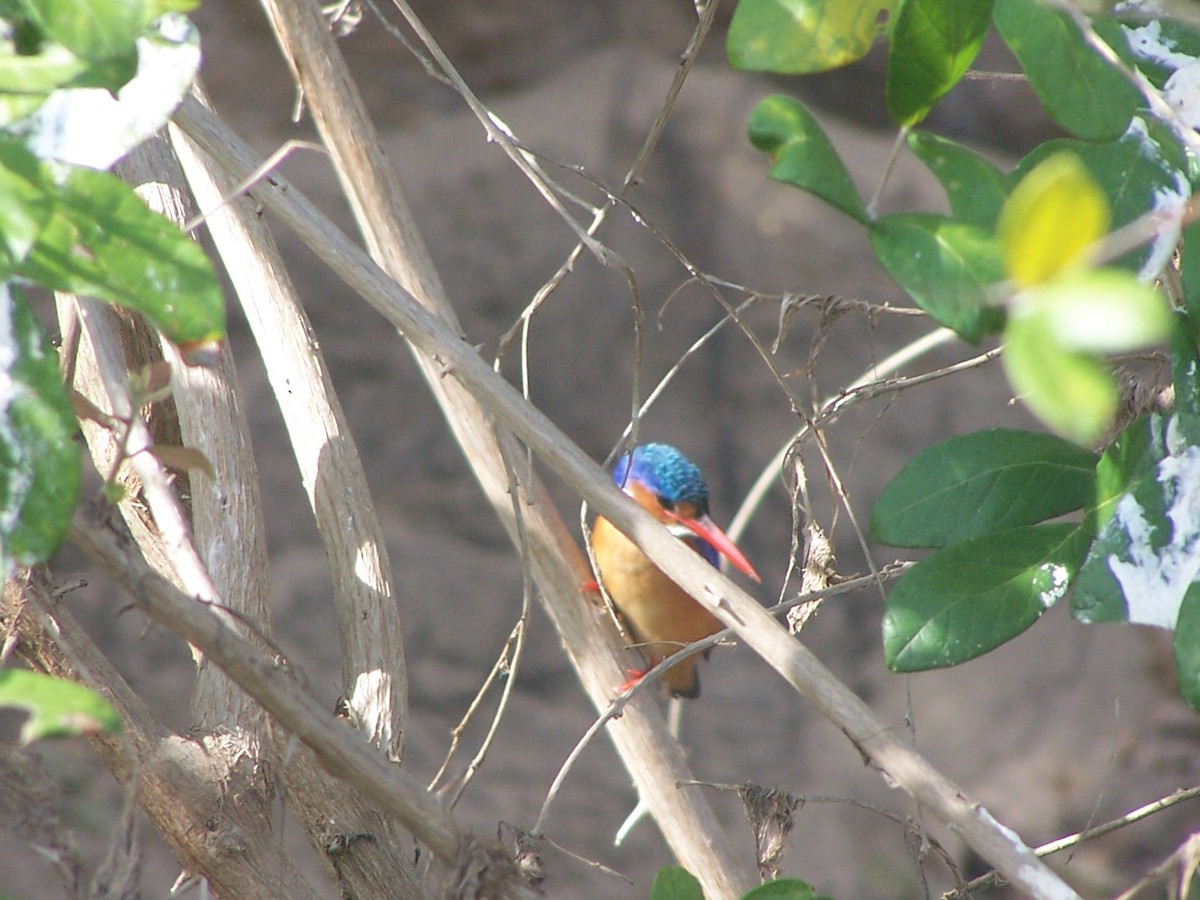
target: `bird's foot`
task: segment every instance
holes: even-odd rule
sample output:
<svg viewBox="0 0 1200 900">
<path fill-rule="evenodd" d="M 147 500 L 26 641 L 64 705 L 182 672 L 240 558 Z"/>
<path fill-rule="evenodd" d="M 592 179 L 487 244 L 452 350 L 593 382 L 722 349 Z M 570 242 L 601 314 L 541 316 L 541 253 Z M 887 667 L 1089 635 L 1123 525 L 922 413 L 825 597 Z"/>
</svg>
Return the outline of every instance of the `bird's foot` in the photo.
<svg viewBox="0 0 1200 900">
<path fill-rule="evenodd" d="M 645 669 L 627 669 L 628 680 L 621 685 L 618 689 L 618 694 L 625 694 L 633 689 L 649 671 L 649 667 Z"/>
<path fill-rule="evenodd" d="M 593 594 L 600 594 L 600 583 L 595 579 L 588 579 L 582 583 L 581 590 L 586 593 Z"/>
</svg>

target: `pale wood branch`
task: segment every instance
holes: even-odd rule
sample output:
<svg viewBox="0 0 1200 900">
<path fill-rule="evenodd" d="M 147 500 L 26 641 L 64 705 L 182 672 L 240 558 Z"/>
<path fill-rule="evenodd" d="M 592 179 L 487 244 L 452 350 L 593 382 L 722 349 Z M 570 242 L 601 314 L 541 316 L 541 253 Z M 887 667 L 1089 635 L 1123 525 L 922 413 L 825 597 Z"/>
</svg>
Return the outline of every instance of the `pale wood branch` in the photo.
<svg viewBox="0 0 1200 900">
<path fill-rule="evenodd" d="M 866 760 L 945 823 L 1022 890 L 1036 896 L 1073 897 L 1077 895 L 1010 830 L 1004 827 L 886 726 L 802 644 L 790 636 L 753 598 L 703 561 L 611 483 L 611 479 L 536 408 L 491 369 L 465 340 L 426 310 L 395 283 L 291 186 L 279 182 L 257 185 L 251 192 L 281 217 L 322 259 L 431 359 L 441 363 L 446 381 L 457 380 L 595 509 L 633 539 L 667 575 L 705 605 L 845 733 Z M 186 100 L 175 117 L 182 127 L 237 178 L 255 169 L 255 155 L 202 107 Z M 583 679 L 590 692 L 604 689 L 585 674 Z M 674 796 L 689 793 L 672 789 Z"/>
<path fill-rule="evenodd" d="M 400 760 L 407 708 L 407 685 L 400 620 L 392 592 L 392 577 L 382 533 L 356 447 L 315 338 L 268 228 L 244 198 L 225 202 L 233 187 L 176 129 L 171 136 L 199 206 L 210 213 L 205 219 L 255 339 L 286 426 L 304 487 L 329 559 L 341 646 L 343 690 L 352 724 L 391 759 Z M 287 790 L 287 802 L 347 893 L 356 896 L 420 896 L 410 861 L 412 857 L 396 824 L 321 768 L 309 750 L 294 747 L 280 775 Z"/>
<path fill-rule="evenodd" d="M 290 860 L 262 814 L 262 797 L 248 792 L 232 792 L 225 790 L 229 766 L 198 742 L 169 731 L 138 697 L 61 603 L 42 569 L 26 570 L 6 582 L 0 612 L 0 623 L 19 634 L 18 653 L 34 669 L 81 682 L 101 693 L 113 705 L 123 725 L 120 734 L 95 736 L 89 739 L 99 758 L 123 784 L 136 777 L 140 805 L 185 869 L 206 879 L 215 895 L 260 900 L 316 900 L 320 895 Z M 145 573 L 154 571 L 142 560 Z"/>
<path fill-rule="evenodd" d="M 350 784 L 409 829 L 449 870 L 451 897 L 454 884 L 469 884 L 483 896 L 534 896 L 511 861 L 502 852 L 460 829 L 439 803 L 407 773 L 389 761 L 353 729 L 327 711 L 295 682 L 285 667 L 243 637 L 213 605 L 185 595 L 149 567 L 141 557 L 120 542 L 110 531 L 76 517 L 68 538 L 124 589 L 151 620 L 162 624 L 201 649 L 288 730 L 313 750 L 324 768 Z"/>
<path fill-rule="evenodd" d="M 461 329 L 363 103 L 314 1 L 262 0 L 323 140 L 373 258 L 456 337 Z M 489 409 L 456 379 L 447 378 L 443 358 L 414 341 L 415 358 L 490 502 L 516 546 L 525 542 L 540 595 L 597 710 L 607 707 L 614 686 L 624 679 L 616 663 L 616 637 L 581 593 L 582 583 L 591 577 L 580 551 L 527 465 L 515 463 L 524 456 L 508 433 L 497 428 Z M 660 827 L 679 860 L 699 877 L 710 897 L 736 897 L 754 884 L 752 861 L 735 859 L 706 798 L 698 791 L 677 789 L 678 782 L 693 780 L 681 750 L 652 701 L 638 699 L 609 731 L 640 794 L 650 800 Z M 506 459 L 512 460 L 525 534 L 516 520 Z"/>
</svg>

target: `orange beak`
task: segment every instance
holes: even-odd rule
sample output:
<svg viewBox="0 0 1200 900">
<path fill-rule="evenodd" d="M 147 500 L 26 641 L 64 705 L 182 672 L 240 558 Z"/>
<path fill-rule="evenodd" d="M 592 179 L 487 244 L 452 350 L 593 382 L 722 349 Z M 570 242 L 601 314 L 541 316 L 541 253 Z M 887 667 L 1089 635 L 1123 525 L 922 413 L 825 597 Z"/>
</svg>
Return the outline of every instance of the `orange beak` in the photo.
<svg viewBox="0 0 1200 900">
<path fill-rule="evenodd" d="M 755 581 L 761 583 L 761 578 L 746 558 L 721 529 L 706 515 L 699 518 L 687 518 L 668 512 L 668 516 L 693 532 L 712 546 L 740 571 Z"/>
</svg>

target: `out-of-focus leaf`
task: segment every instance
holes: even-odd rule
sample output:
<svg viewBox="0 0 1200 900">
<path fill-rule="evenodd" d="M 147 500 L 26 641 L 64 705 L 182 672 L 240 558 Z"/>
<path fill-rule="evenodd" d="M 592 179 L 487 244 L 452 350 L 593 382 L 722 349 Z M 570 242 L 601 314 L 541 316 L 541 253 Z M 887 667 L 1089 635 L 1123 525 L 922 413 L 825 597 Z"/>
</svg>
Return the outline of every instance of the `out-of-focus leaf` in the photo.
<svg viewBox="0 0 1200 900">
<path fill-rule="evenodd" d="M 149 210 L 129 187 L 110 174 L 75 168 L 62 184 L 59 204 L 24 263 L 18 269 L 19 273 L 50 288 L 93 296 L 138 311 L 175 343 L 220 340 L 224 331 L 223 297 L 210 263 L 202 250 L 167 219 Z"/>
<path fill-rule="evenodd" d="M 1075 155 L 1063 152 L 1051 156 L 1023 177 L 1013 190 L 1001 212 L 997 228 L 1003 249 L 1006 270 L 1020 288 L 1046 282 L 1064 270 L 1085 265 L 1094 260 L 1097 241 L 1108 232 L 1109 210 L 1107 198 Z"/>
<path fill-rule="evenodd" d="M 0 138 L 0 278 L 5 278 L 26 255 L 34 244 L 51 213 L 52 201 L 50 194 L 53 188 L 39 161 L 19 144 Z"/>
<path fill-rule="evenodd" d="M 19 127 L 30 149 L 41 158 L 106 170 L 133 148 L 163 127 L 193 83 L 200 63 L 199 33 L 185 16 L 173 15 L 158 19 L 155 26 L 137 39 L 133 69 L 121 75 L 119 83 L 102 88 L 84 86 L 56 91 Z"/>
<path fill-rule="evenodd" d="M 668 866 L 660 869 L 657 873 L 651 888 L 650 900 L 704 900 L 704 895 L 699 881 L 684 868 L 677 866 Z"/>
<path fill-rule="evenodd" d="M 883 22 L 897 0 L 740 0 L 731 21 L 727 41 L 727 51 L 730 62 L 735 68 L 784 74 L 801 74 L 825 71 L 851 63 L 867 53 L 882 29 Z"/>
<path fill-rule="evenodd" d="M 1068 152 L 1078 158 L 1107 198 L 1111 216 L 1109 228 L 1115 231 L 1150 213 L 1157 215 L 1156 236 L 1144 246 L 1105 264 L 1130 269 L 1147 281 L 1157 278 L 1170 259 L 1179 238 L 1179 225 L 1191 193 L 1190 178 L 1193 167 L 1175 135 L 1165 125 L 1139 116 L 1134 118 L 1125 134 L 1115 141 L 1101 142 L 1062 140 L 1046 142 L 1021 161 L 1012 176 L 1022 179 L 1049 158 Z"/>
<path fill-rule="evenodd" d="M 20 669 L 0 669 L 0 707 L 16 708 L 28 712 L 29 716 L 21 730 L 21 743 L 27 744 L 40 739 L 117 732 L 121 725 L 113 707 L 97 693 L 83 686 L 64 679 Z"/>
<path fill-rule="evenodd" d="M 1003 360 L 1009 380 L 1021 399 L 1035 415 L 1060 434 L 1087 446 L 1092 445 L 1112 423 L 1118 404 L 1117 390 L 1105 366 L 1092 356 L 1065 348 L 1055 340 L 1043 317 L 1018 313 L 1011 316 L 1005 331 L 1005 349 Z"/>
<path fill-rule="evenodd" d="M 8 283 L 0 284 L 0 572 L 6 579 L 13 563 L 29 565 L 49 557 L 61 542 L 78 501 L 81 471 L 79 450 L 74 441 L 76 423 L 58 371 L 56 354 L 34 317 L 27 301 Z"/>
<path fill-rule="evenodd" d="M 1023 303 L 1035 305 L 1044 324 L 1059 345 L 1067 349 L 1103 354 L 1130 351 L 1165 342 L 1171 329 L 1172 315 L 1164 298 L 1152 287 L 1139 281 L 1131 272 L 1115 269 L 1097 269 L 1071 272 L 1036 287 L 1025 295 Z"/>
</svg>

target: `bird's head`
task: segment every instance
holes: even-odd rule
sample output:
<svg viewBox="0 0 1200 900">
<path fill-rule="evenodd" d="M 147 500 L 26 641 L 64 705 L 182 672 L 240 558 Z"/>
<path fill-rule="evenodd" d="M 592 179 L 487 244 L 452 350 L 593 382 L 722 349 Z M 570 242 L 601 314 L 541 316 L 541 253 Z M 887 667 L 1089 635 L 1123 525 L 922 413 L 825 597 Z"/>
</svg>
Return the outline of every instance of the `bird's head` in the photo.
<svg viewBox="0 0 1200 900">
<path fill-rule="evenodd" d="M 614 482 L 680 538 L 700 537 L 699 550 L 714 566 L 718 566 L 718 554 L 724 555 L 735 567 L 756 581 L 761 580 L 746 558 L 708 515 L 708 487 L 698 467 L 672 446 L 659 443 L 642 444 L 619 459 L 613 471 Z"/>
</svg>

